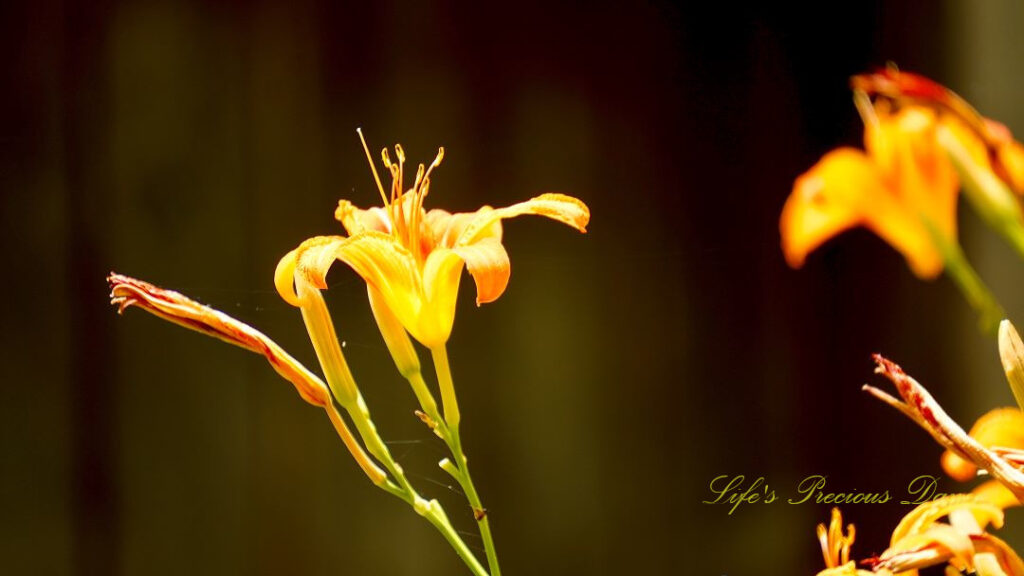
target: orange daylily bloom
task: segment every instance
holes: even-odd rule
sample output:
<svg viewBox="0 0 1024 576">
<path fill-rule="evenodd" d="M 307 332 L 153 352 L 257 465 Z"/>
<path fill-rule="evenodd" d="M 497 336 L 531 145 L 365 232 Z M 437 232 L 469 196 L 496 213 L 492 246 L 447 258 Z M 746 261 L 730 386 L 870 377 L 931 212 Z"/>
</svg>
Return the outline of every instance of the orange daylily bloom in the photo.
<svg viewBox="0 0 1024 576">
<path fill-rule="evenodd" d="M 282 297 L 293 305 L 300 306 L 302 290 L 295 292 L 300 282 L 321 290 L 327 287 L 325 278 L 335 260 L 343 261 L 362 277 L 383 303 L 413 337 L 432 350 L 448 341 L 454 320 L 456 299 L 463 265 L 475 280 L 478 304 L 494 301 L 505 291 L 510 275 L 510 261 L 502 243 L 502 220 L 526 214 L 546 216 L 584 232 L 590 216 L 588 207 L 578 199 L 560 194 L 548 193 L 505 208 L 484 207 L 472 213 L 453 214 L 439 209 L 425 210 L 422 205 L 429 191 L 431 173 L 443 159 L 443 147 L 429 168 L 419 165 L 413 186 L 403 192 L 404 151 L 396 145 L 397 163 L 392 163 L 385 149 L 383 159 L 393 178 L 389 199 L 380 186 L 384 206 L 361 210 L 346 200 L 341 200 L 335 214 L 346 230 L 348 236 L 323 236 L 309 239 L 282 258 L 275 275 L 275 283 Z"/>
<path fill-rule="evenodd" d="M 1024 149 L 1012 139 L 1005 127 L 981 117 L 962 99 L 939 85 L 913 74 L 890 72 L 853 77 L 855 100 L 865 122 L 864 151 L 842 147 L 825 155 L 817 164 L 797 179 L 780 217 L 783 252 L 791 267 L 800 267 L 810 252 L 840 232 L 863 225 L 902 253 L 917 276 L 930 279 L 940 273 L 945 265 L 936 237 L 955 244 L 957 195 L 961 182 L 937 135 L 948 130 L 976 164 L 996 174 L 1017 190 L 1024 190 Z M 879 97 L 873 105 L 868 95 Z"/>
</svg>

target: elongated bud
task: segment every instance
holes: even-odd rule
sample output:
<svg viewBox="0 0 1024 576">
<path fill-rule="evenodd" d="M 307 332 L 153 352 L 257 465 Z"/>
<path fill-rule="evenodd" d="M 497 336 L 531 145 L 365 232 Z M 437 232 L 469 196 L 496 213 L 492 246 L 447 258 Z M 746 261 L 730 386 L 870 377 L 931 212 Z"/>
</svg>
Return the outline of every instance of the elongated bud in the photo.
<svg viewBox="0 0 1024 576">
<path fill-rule="evenodd" d="M 1002 320 L 999 329 L 999 349 L 1001 361 L 1012 392 L 1019 406 L 1024 411 L 1024 344 L 1015 328 L 1009 320 Z"/>
<path fill-rule="evenodd" d="M 295 284 L 297 297 L 300 303 L 300 310 L 309 336 L 329 386 L 339 404 L 348 409 L 356 406 L 360 396 L 353 377 L 341 350 L 332 320 L 320 291 L 299 275 L 297 275 Z"/>
<path fill-rule="evenodd" d="M 329 390 L 323 382 L 266 336 L 257 330 L 223 313 L 194 301 L 177 292 L 162 289 L 147 282 L 111 272 L 107 279 L 111 289 L 111 303 L 117 306 L 119 314 L 129 307 L 135 306 L 161 318 L 264 356 L 276 371 L 293 385 L 304 400 L 316 406 L 328 407 L 331 403 Z"/>
<path fill-rule="evenodd" d="M 421 371 L 419 359 L 408 334 L 397 317 L 387 305 L 383 297 L 377 289 L 368 284 L 367 288 L 370 305 L 379 329 L 398 370 L 404 378 L 409 378 Z"/>
</svg>

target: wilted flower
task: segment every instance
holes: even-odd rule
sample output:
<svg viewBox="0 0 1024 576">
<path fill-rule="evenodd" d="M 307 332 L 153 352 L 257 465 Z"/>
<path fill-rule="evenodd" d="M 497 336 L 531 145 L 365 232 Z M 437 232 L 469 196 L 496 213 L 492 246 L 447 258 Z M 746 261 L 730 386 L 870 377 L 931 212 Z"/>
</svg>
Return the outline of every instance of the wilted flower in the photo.
<svg viewBox="0 0 1024 576">
<path fill-rule="evenodd" d="M 300 396 L 306 401 L 325 410 L 341 439 L 360 467 L 374 484 L 382 485 L 387 482 L 386 475 L 368 456 L 353 435 L 332 402 L 329 389 L 321 379 L 312 373 L 261 332 L 221 312 L 200 304 L 176 292 L 163 289 L 144 281 L 111 272 L 107 279 L 111 289 L 111 303 L 117 306 L 119 314 L 129 307 L 137 307 L 161 318 L 264 356 L 279 374 L 294 385 Z"/>
</svg>

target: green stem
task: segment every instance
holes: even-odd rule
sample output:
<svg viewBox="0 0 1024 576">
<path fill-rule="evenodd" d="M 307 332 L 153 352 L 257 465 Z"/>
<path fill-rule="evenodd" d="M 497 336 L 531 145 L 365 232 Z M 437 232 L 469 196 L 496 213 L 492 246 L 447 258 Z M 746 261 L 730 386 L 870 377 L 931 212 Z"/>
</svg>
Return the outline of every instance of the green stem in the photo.
<svg viewBox="0 0 1024 576">
<path fill-rule="evenodd" d="M 1007 184 L 994 173 L 990 166 L 976 162 L 956 135 L 947 128 L 940 128 L 937 133 L 938 142 L 947 152 L 962 182 L 964 195 L 975 210 L 988 225 L 1002 235 L 1019 254 L 1024 258 L 1024 217 L 1019 200 Z"/>
<path fill-rule="evenodd" d="M 441 506 L 436 500 L 425 501 L 415 490 L 379 435 L 340 348 L 331 318 L 320 292 L 303 281 L 296 279 L 296 287 L 301 303 L 301 310 L 313 345 L 327 381 L 339 405 L 347 411 L 365 446 L 366 451 L 382 463 L 396 482 L 397 486 L 386 478 L 374 484 L 391 494 L 409 503 L 417 513 L 426 518 L 438 529 L 476 576 L 488 576 L 486 571 L 451 526 Z"/>
<path fill-rule="evenodd" d="M 444 468 L 452 474 L 462 487 L 476 519 L 485 549 L 491 576 L 500 576 L 500 570 L 493 538 L 486 511 L 472 481 L 468 468 L 468 461 L 462 448 L 459 430 L 459 412 L 446 350 L 443 345 L 432 350 L 437 377 L 441 391 L 445 417 L 448 426 L 447 443 L 455 461 L 455 469 Z"/>
<path fill-rule="evenodd" d="M 430 509 L 423 516 L 429 521 L 438 529 L 467 565 L 476 576 L 488 576 L 488 572 L 480 563 L 472 552 L 460 537 L 435 499 L 429 503 Z"/>
<path fill-rule="evenodd" d="M 436 500 L 426 501 L 419 495 L 408 480 L 399 464 L 394 460 L 386 446 L 381 439 L 373 423 L 370 419 L 368 410 L 360 397 L 354 408 L 349 410 L 349 415 L 367 446 L 367 450 L 383 464 L 399 484 L 399 487 L 389 482 L 379 485 L 386 491 L 400 498 L 410 504 L 416 512 L 425 518 L 438 529 L 475 576 L 488 576 L 487 572 L 452 526 L 440 504 Z"/>
<path fill-rule="evenodd" d="M 979 313 L 979 325 L 983 331 L 995 335 L 997 330 L 999 322 L 1006 316 L 1002 307 L 969 263 L 960 246 L 955 240 L 951 241 L 940 234 L 931 226 L 927 226 L 932 236 L 933 241 L 940 251 L 944 259 L 946 271 L 972 307 Z"/>
<path fill-rule="evenodd" d="M 446 348 L 443 344 L 431 350 L 441 394 L 445 421 L 453 435 L 457 435 L 458 428 L 461 418 L 453 383 Z"/>
<path fill-rule="evenodd" d="M 407 379 L 417 398 L 422 410 L 434 423 L 436 427 L 435 429 L 441 437 L 447 442 L 447 438 L 448 432 L 447 427 L 439 411 L 435 400 L 427 385 L 424 380 L 421 372 L 417 371 L 408 375 Z"/>
<path fill-rule="evenodd" d="M 1018 227 L 1011 227 L 1013 228 L 1008 228 L 1003 231 L 1004 237 L 1019 254 L 1022 257 L 1024 257 L 1024 228 Z"/>
</svg>

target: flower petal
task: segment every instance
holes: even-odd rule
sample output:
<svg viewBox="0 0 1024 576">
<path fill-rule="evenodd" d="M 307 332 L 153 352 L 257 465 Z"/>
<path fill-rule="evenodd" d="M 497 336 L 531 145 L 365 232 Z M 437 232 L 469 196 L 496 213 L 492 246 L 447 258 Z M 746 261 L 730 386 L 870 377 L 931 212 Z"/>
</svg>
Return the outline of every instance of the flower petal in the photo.
<svg viewBox="0 0 1024 576">
<path fill-rule="evenodd" d="M 425 346 L 432 349 L 446 342 L 450 335 L 454 321 L 458 291 L 464 261 L 454 250 L 443 248 L 439 248 L 431 252 L 423 267 L 423 286 L 425 299 L 419 316 L 412 325 L 406 325 L 412 335 Z"/>
<path fill-rule="evenodd" d="M 364 209 L 357 208 L 349 200 L 340 200 L 334 216 L 343 225 L 350 237 L 351 236 L 370 231 L 390 233 L 391 229 L 391 223 L 386 211 L 379 207 Z"/>
<path fill-rule="evenodd" d="M 427 212 L 423 224 L 432 240 L 431 247 L 437 246 L 451 248 L 455 246 L 456 242 L 468 226 L 473 223 L 475 219 L 488 212 L 492 212 L 493 208 L 485 206 L 473 213 L 457 213 L 453 214 L 441 209 L 433 209 Z M 489 228 L 478 233 L 477 237 L 495 237 L 500 240 L 502 235 L 500 219 L 492 224 Z"/>
<path fill-rule="evenodd" d="M 990 534 L 985 533 L 973 536 L 975 548 L 981 553 L 986 553 L 994 555 L 1001 567 L 1005 569 L 1006 574 L 1010 576 L 1024 576 L 1024 562 L 1016 552 L 1005 542 L 999 538 Z"/>
<path fill-rule="evenodd" d="M 991 503 L 1003 509 L 1022 505 L 1008 488 L 996 480 L 989 480 L 974 488 L 971 493 L 977 496 L 981 499 Z M 976 514 L 975 519 L 981 529 L 985 529 L 988 516 L 983 514 Z"/>
<path fill-rule="evenodd" d="M 589 208 L 581 201 L 573 197 L 555 193 L 546 193 L 531 199 L 508 207 L 496 209 L 480 209 L 473 220 L 460 234 L 454 245 L 468 245 L 494 233 L 492 225 L 501 220 L 527 214 L 541 215 L 564 223 L 584 233 L 590 217 Z"/>
<path fill-rule="evenodd" d="M 925 532 L 936 523 L 938 519 L 948 515 L 954 510 L 963 509 L 982 515 L 997 528 L 1002 527 L 1003 515 L 1002 510 L 990 502 L 972 494 L 952 494 L 921 504 L 904 517 L 893 532 L 890 545 L 895 546 L 902 540 L 908 536 Z"/>
<path fill-rule="evenodd" d="M 294 283 L 294 275 L 296 264 L 297 249 L 289 252 L 280 260 L 276 268 L 274 278 L 275 286 L 280 296 L 288 303 L 296 307 L 300 307 L 300 302 L 296 293 Z"/>
<path fill-rule="evenodd" d="M 493 238 L 487 238 L 469 245 L 457 247 L 453 249 L 465 263 L 468 272 L 473 276 L 477 290 L 476 302 L 478 306 L 496 300 L 505 290 L 509 281 L 510 273 L 510 263 L 508 255 L 499 239 Z"/>
<path fill-rule="evenodd" d="M 316 237 L 308 240 L 297 248 L 295 274 L 301 274 L 315 287 L 322 290 L 327 288 L 326 275 L 335 261 L 340 260 L 347 264 L 370 285 L 380 293 L 389 307 L 407 328 L 414 325 L 422 304 L 421 292 L 416 262 L 411 253 L 391 236 L 380 232 L 369 231 L 348 238 L 338 237 Z"/>
<path fill-rule="evenodd" d="M 862 223 L 868 207 L 874 198 L 884 194 L 884 186 L 875 167 L 864 153 L 850 148 L 841 148 L 827 154 L 815 165 L 796 180 L 794 187 L 784 206 L 780 219 L 780 228 L 783 252 L 789 265 L 795 268 L 802 266 L 808 254 L 829 239 L 845 230 Z"/>
<path fill-rule="evenodd" d="M 956 238 L 956 206 L 959 183 L 954 168 L 936 138 L 938 119 L 934 110 L 917 106 L 908 106 L 893 114 L 879 114 L 877 122 L 867 124 L 865 130 L 865 147 L 884 175 L 890 187 L 909 215 L 927 218 L 946 238 Z M 965 142 L 971 142 L 973 148 L 979 148 L 981 144 L 978 138 L 969 133 L 962 123 L 949 117 L 942 124 L 955 127 Z"/>
</svg>

